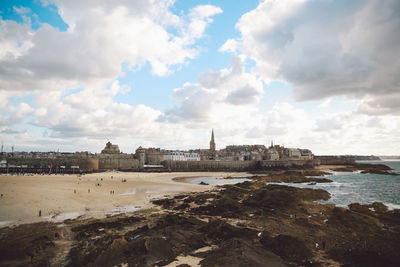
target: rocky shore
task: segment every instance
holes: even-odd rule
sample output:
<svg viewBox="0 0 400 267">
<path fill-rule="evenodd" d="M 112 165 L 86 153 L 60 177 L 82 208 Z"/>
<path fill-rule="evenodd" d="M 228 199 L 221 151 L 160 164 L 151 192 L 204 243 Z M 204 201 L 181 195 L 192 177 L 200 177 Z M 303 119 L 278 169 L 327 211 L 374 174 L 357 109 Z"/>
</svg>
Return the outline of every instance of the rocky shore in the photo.
<svg viewBox="0 0 400 267">
<path fill-rule="evenodd" d="M 218 187 L 206 192 L 189 193 L 153 200 L 154 208 L 140 211 L 127 215 L 112 216 L 104 219 L 68 220 L 61 224 L 45 223 L 21 225 L 16 228 L 0 228 L 0 266 L 7 266 L 400 266 L 400 210 L 388 210 L 382 203 L 374 203 L 370 205 L 351 204 L 348 209 L 336 207 L 330 204 L 320 204 L 316 201 L 330 199 L 329 193 L 320 189 L 305 189 L 279 185 L 265 185 L 269 181 L 294 182 L 330 182 L 327 178 L 308 177 L 322 175 L 318 170 L 277 171 L 254 175 L 251 182 Z M 59 231 L 61 238 L 55 241 L 55 235 Z"/>
<path fill-rule="evenodd" d="M 390 175 L 397 176 L 400 174 L 393 172 L 393 169 L 392 169 L 386 165 L 382 164 L 377 164 L 357 163 L 352 165 L 348 165 L 340 168 L 336 168 L 335 171 L 342 172 L 347 172 L 360 171 L 365 174 L 368 173 L 373 174 Z"/>
</svg>

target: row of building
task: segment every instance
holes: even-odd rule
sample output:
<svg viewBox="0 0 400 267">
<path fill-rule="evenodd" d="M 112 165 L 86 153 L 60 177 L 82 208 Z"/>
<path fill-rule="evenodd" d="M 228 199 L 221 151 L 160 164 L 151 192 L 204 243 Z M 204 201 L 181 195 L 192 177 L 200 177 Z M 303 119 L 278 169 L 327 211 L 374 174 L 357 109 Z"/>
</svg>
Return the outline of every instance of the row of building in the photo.
<svg viewBox="0 0 400 267">
<path fill-rule="evenodd" d="M 60 167 L 67 168 L 73 166 L 83 166 L 90 169 L 139 169 L 148 166 L 167 166 L 166 162 L 170 162 L 185 161 L 189 162 L 210 161 L 230 162 L 251 161 L 263 161 L 304 160 L 302 161 L 312 160 L 314 156 L 311 151 L 307 149 L 287 148 L 271 143 L 269 147 L 262 145 L 230 145 L 220 150 L 216 150 L 216 147 L 213 129 L 212 131 L 209 149 L 195 149 L 186 151 L 174 150 L 166 150 L 158 148 L 145 148 L 139 147 L 133 154 L 123 153 L 119 149 L 118 145 L 107 142 L 103 150 L 98 154 L 94 154 L 87 152 L 64 153 L 54 152 L 15 152 L 2 156 L 2 165 L 6 166 L 8 161 L 8 166 L 26 166 L 37 165 L 60 168 Z"/>
</svg>

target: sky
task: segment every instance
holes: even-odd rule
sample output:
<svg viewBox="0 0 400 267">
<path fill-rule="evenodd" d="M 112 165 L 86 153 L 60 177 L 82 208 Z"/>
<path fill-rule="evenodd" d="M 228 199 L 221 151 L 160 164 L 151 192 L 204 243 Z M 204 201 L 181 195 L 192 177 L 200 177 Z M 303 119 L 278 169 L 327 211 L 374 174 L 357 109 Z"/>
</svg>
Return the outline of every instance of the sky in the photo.
<svg viewBox="0 0 400 267">
<path fill-rule="evenodd" d="M 132 153 L 140 146 L 182 150 L 208 147 L 213 127 L 217 149 L 234 144 L 279 144 L 287 147 L 308 148 L 318 155 L 347 154 L 370 155 L 400 155 L 400 0 L 250 0 L 244 1 L 212 0 L 86 0 L 35 0 L 31 1 L 1 0 L 0 5 L 0 138 L 6 151 L 11 151 L 12 145 L 16 151 L 89 151 L 98 154 L 108 140 L 119 145 L 123 152 Z"/>
</svg>

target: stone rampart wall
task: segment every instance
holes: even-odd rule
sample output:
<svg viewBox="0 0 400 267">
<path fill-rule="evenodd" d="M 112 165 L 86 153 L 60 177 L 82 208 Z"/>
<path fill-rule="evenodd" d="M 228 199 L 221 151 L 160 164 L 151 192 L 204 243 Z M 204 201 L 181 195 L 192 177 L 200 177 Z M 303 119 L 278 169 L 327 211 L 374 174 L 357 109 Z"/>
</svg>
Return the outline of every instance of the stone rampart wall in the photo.
<svg viewBox="0 0 400 267">
<path fill-rule="evenodd" d="M 78 158 L 73 157 L 69 158 L 45 159 L 34 159 L 30 158 L 26 159 L 22 158 L 7 158 L 7 162 L 9 166 L 13 165 L 20 166 L 27 166 L 27 168 L 49 168 L 50 165 L 53 168 L 59 168 L 64 165 L 66 169 L 70 169 L 72 165 L 73 166 L 79 166 L 80 171 L 97 171 L 99 168 L 99 160 L 96 158 Z"/>
<path fill-rule="evenodd" d="M 99 158 L 99 169 L 103 170 L 112 169 L 122 169 L 120 170 L 129 169 L 139 169 L 139 160 L 131 158 L 126 158 L 120 157 L 122 158 L 117 157 L 113 158 L 109 157 L 111 158 Z"/>
<path fill-rule="evenodd" d="M 315 156 L 314 158 L 317 160 L 319 160 L 321 165 L 350 165 L 355 163 L 355 157 L 353 156 Z"/>
<path fill-rule="evenodd" d="M 203 161 L 164 161 L 163 164 L 165 169 L 173 171 L 244 171 L 257 169 L 258 161 L 217 161 L 205 160 Z"/>
<path fill-rule="evenodd" d="M 214 161 L 210 160 L 196 161 L 163 161 L 164 168 L 155 168 L 159 171 L 246 171 L 259 170 L 273 168 L 287 168 L 295 166 L 312 166 L 319 165 L 320 159 L 315 159 L 313 160 L 285 160 L 241 161 Z M 122 156 L 123 157 L 114 156 L 110 157 L 88 158 L 75 158 L 53 159 L 8 159 L 8 164 L 20 166 L 26 165 L 30 168 L 42 168 L 47 169 L 50 165 L 54 168 L 59 168 L 64 165 L 66 169 L 70 169 L 73 166 L 79 166 L 79 170 L 84 172 L 88 171 L 107 170 L 113 169 L 137 171 L 146 170 L 139 164 L 139 160 L 132 157 Z M 344 164 L 343 161 L 334 161 L 338 164 Z M 334 164 L 331 159 L 330 164 Z"/>
<path fill-rule="evenodd" d="M 287 168 L 299 166 L 316 166 L 320 164 L 319 160 L 314 159 L 312 160 L 266 160 L 260 161 L 259 165 L 260 169 L 276 168 L 279 167 Z"/>
<path fill-rule="evenodd" d="M 258 161 L 252 160 L 254 161 L 164 161 L 163 164 L 166 170 L 177 171 L 248 171 L 265 169 L 274 168 L 286 168 L 298 166 L 314 166 L 319 165 L 319 160 L 268 160 Z"/>
</svg>

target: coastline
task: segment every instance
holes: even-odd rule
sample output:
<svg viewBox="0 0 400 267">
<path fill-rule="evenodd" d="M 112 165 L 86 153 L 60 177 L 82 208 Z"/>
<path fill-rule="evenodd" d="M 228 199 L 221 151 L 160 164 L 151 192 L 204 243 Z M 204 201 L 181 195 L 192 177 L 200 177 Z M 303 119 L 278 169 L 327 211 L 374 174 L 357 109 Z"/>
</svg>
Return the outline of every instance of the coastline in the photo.
<svg viewBox="0 0 400 267">
<path fill-rule="evenodd" d="M 181 176 L 189 178 L 201 175 L 203 177 L 228 176 L 233 174 L 228 172 L 180 173 L 139 173 L 117 172 L 104 172 L 84 175 L 44 175 L 22 176 L 10 176 L 0 175 L 0 187 L 3 197 L 0 202 L 0 227 L 29 223 L 49 221 L 60 222 L 63 218 L 72 219 L 77 217 L 86 218 L 100 218 L 119 213 L 130 212 L 151 207 L 150 199 L 185 192 L 194 192 L 208 190 L 209 186 L 186 183 L 179 180 Z M 40 209 L 42 217 L 37 216 Z"/>
<path fill-rule="evenodd" d="M 332 204 L 321 204 L 316 201 L 329 199 L 329 193 L 321 189 L 299 188 L 282 185 L 266 185 L 265 180 L 280 176 L 284 181 L 288 176 L 298 179 L 314 179 L 306 176 L 311 173 L 318 174 L 319 170 L 270 171 L 269 174 L 253 176 L 253 181 L 219 187 L 205 186 L 196 192 L 190 191 L 182 192 L 151 200 L 153 207 L 129 213 L 99 218 L 82 218 L 56 223 L 43 222 L 0 229 L 1 242 L 0 250 L 4 256 L 0 262 L 5 263 L 31 264 L 35 266 L 46 264 L 61 265 L 68 262 L 69 266 L 101 265 L 111 266 L 128 264 L 142 266 L 147 265 L 174 266 L 185 263 L 194 266 L 242 266 L 246 265 L 261 266 L 268 264 L 272 266 L 339 266 L 345 264 L 353 266 L 375 266 L 379 264 L 387 266 L 398 266 L 400 262 L 397 252 L 400 248 L 400 210 L 389 210 L 379 202 L 367 205 L 353 204 L 346 208 L 336 207 Z M 184 172 L 182 176 L 174 174 L 169 176 L 170 182 L 176 184 L 176 176 L 180 181 L 191 178 Z M 58 230 L 61 234 L 61 240 L 54 240 L 54 234 Z M 192 178 L 198 176 L 204 177 L 203 173 L 193 173 Z M 321 249 L 314 249 L 317 242 Z M 9 248 L 17 248 L 16 253 Z M 32 255 L 25 258 L 20 255 Z M 33 232 L 28 237 L 26 232 Z"/>
</svg>

